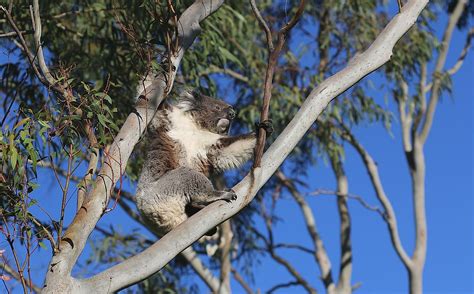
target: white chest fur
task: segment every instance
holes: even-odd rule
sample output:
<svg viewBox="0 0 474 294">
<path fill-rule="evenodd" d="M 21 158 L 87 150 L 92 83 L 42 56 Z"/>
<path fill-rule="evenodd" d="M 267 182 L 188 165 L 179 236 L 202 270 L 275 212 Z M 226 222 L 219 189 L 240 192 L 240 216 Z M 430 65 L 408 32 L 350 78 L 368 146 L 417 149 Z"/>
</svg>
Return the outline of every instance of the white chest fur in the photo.
<svg viewBox="0 0 474 294">
<path fill-rule="evenodd" d="M 168 118 L 170 121 L 171 127 L 168 132 L 168 136 L 182 145 L 186 152 L 186 160 L 188 165 L 193 165 L 195 161 L 201 158 L 205 158 L 210 147 L 217 142 L 217 140 L 223 136 L 199 128 L 192 118 L 181 110 L 182 109 L 174 108 L 168 113 Z"/>
</svg>

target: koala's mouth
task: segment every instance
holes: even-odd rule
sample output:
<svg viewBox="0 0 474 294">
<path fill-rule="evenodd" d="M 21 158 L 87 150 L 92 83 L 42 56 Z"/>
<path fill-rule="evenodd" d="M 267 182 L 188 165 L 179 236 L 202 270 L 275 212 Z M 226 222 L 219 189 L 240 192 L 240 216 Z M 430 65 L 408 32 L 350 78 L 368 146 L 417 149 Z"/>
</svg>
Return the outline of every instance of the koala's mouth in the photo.
<svg viewBox="0 0 474 294">
<path fill-rule="evenodd" d="M 217 132 L 220 134 L 227 134 L 229 130 L 230 124 L 230 120 L 224 118 L 220 118 L 217 124 Z"/>
</svg>

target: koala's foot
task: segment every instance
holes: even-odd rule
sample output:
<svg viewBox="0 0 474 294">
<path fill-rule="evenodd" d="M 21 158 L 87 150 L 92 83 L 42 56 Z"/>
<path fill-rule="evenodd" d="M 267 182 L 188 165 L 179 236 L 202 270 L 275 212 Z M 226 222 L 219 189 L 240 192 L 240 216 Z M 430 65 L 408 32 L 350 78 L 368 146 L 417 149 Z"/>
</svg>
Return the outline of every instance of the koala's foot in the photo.
<svg viewBox="0 0 474 294">
<path fill-rule="evenodd" d="M 210 197 L 206 199 L 201 199 L 194 201 L 193 200 L 191 204 L 194 208 L 198 209 L 201 209 L 210 204 L 217 201 L 222 200 L 229 202 L 230 202 L 237 199 L 237 196 L 233 190 L 230 189 L 226 191 L 214 191 L 210 193 L 212 194 L 208 196 Z"/>
<path fill-rule="evenodd" d="M 259 123 L 256 123 L 257 135 L 260 130 L 260 129 L 264 129 L 265 131 L 268 135 L 272 134 L 274 130 L 273 127 L 273 123 L 271 119 L 267 119 L 269 120 L 265 120 Z"/>
<path fill-rule="evenodd" d="M 230 189 L 226 189 L 223 191 L 215 191 L 218 193 L 222 193 L 221 199 L 226 201 L 229 202 L 233 201 L 237 199 L 237 195 L 236 194 L 233 190 L 229 188 Z"/>
</svg>

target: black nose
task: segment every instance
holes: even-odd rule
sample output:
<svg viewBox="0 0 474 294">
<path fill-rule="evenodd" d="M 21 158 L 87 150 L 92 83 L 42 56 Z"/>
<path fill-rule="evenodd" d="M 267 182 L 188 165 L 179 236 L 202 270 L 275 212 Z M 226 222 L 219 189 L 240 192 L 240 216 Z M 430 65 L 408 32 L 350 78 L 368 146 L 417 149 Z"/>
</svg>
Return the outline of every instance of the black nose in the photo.
<svg viewBox="0 0 474 294">
<path fill-rule="evenodd" d="M 235 118 L 236 116 L 236 112 L 231 106 L 228 111 L 228 116 L 230 120 L 231 118 L 231 120 Z"/>
</svg>

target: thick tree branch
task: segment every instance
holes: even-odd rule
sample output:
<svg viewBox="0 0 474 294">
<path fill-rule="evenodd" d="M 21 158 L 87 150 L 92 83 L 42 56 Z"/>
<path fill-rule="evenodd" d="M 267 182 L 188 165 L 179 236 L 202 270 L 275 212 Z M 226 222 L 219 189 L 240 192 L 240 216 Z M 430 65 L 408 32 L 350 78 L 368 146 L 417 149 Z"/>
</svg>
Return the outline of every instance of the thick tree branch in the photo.
<svg viewBox="0 0 474 294">
<path fill-rule="evenodd" d="M 52 258 L 47 274 L 44 293 L 67 293 L 73 291 L 80 292 L 101 291 L 113 291 L 127 286 L 145 278 L 147 276 L 134 276 L 133 272 L 124 279 L 108 279 L 102 282 L 103 288 L 97 288 L 95 284 L 89 284 L 89 288 L 84 288 L 82 283 L 70 276 L 72 269 L 83 249 L 90 234 L 106 208 L 115 184 L 125 171 L 126 164 L 135 145 L 153 116 L 158 106 L 164 98 L 166 89 L 174 80 L 175 75 L 185 51 L 192 43 L 200 31 L 199 22 L 211 14 L 223 4 L 223 0 L 219 1 L 211 0 L 198 0 L 185 10 L 179 20 L 178 34 L 179 48 L 173 54 L 170 61 L 174 68 L 169 77 L 162 73 L 155 80 L 140 96 L 136 106 L 136 111 L 130 114 L 108 150 L 104 163 L 98 174 L 94 187 L 62 238 L 60 246 L 61 251 Z"/>
<path fill-rule="evenodd" d="M 351 286 L 352 272 L 352 255 L 351 232 L 351 220 L 346 197 L 337 197 L 337 204 L 340 221 L 340 254 L 341 258 L 340 261 L 339 278 L 335 292 L 340 294 L 352 292 Z M 341 161 L 338 155 L 331 155 L 331 165 L 335 175 L 337 184 L 337 190 L 338 194 L 346 196 L 348 195 L 348 180 Z"/>
<path fill-rule="evenodd" d="M 208 268 L 206 268 L 197 254 L 191 246 L 180 253 L 187 261 L 193 269 L 208 287 L 211 292 L 217 293 L 219 289 L 220 283 L 219 281 Z M 147 225 L 143 220 L 141 216 L 128 206 L 123 199 L 127 199 L 129 201 L 134 201 L 133 196 L 127 192 L 121 191 L 122 198 L 120 198 L 118 203 L 127 214 L 134 220 L 150 231 L 151 233 L 156 235 Z"/>
<path fill-rule="evenodd" d="M 220 239 L 222 244 L 220 260 L 221 264 L 220 271 L 219 288 L 217 293 L 222 294 L 226 293 L 230 293 L 230 286 L 231 264 L 231 253 L 232 241 L 233 235 L 230 220 L 227 220 L 220 226 L 221 230 L 221 235 Z"/>
<path fill-rule="evenodd" d="M 347 67 L 323 82 L 311 92 L 299 111 L 263 156 L 261 167 L 254 170 L 232 189 L 239 195 L 237 200 L 231 203 L 217 202 L 206 207 L 170 232 L 153 245 L 139 254 L 83 282 L 84 289 L 107 289 L 115 291 L 151 275 L 159 270 L 180 252 L 189 246 L 212 228 L 233 216 L 246 206 L 254 197 L 258 191 L 277 169 L 318 117 L 332 100 L 367 75 L 380 67 L 390 59 L 394 45 L 412 26 L 428 1 L 424 0 L 411 0 L 404 5 L 401 13 L 396 15 L 367 50 L 353 58 Z M 135 140 L 126 140 L 128 144 L 135 144 Z"/>
</svg>

